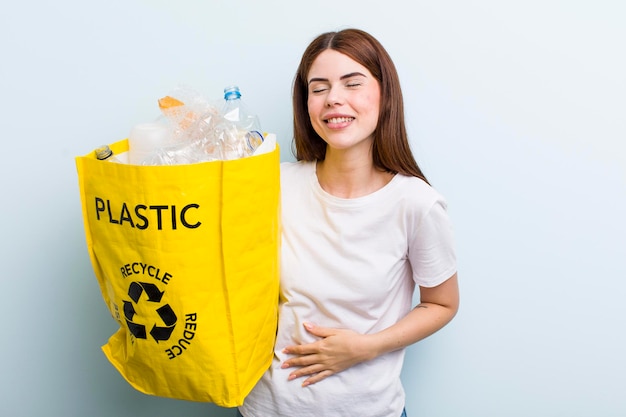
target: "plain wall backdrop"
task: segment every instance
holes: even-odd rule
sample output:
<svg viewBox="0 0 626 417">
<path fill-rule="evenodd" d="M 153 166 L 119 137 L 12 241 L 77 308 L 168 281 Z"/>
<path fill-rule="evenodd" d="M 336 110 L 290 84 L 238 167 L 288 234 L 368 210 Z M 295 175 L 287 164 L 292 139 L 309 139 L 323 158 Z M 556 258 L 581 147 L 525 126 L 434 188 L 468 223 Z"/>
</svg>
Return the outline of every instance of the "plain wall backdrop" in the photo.
<svg viewBox="0 0 626 417">
<path fill-rule="evenodd" d="M 378 38 L 389 51 L 400 73 L 411 140 L 418 161 L 435 187 L 447 197 L 457 236 L 462 303 L 457 319 L 436 335 L 409 348 L 403 374 L 409 417 L 500 417 L 505 416 L 626 417 L 626 220 L 626 53 L 626 3 L 616 0 L 581 1 L 535 0 L 508 2 L 491 0 L 395 1 L 275 1 L 111 0 L 106 2 L 62 1 L 7 2 L 0 16 L 0 134 L 2 138 L 2 248 L 0 358 L 0 415 L 10 417 L 110 416 L 234 416 L 234 410 L 203 404 L 147 396 L 131 389 L 99 350 L 117 327 L 104 304 L 86 250 L 74 157 L 126 137 L 134 124 L 151 120 L 158 114 L 157 100 L 182 83 L 219 98 L 225 84 L 239 83 L 247 103 L 259 113 L 264 129 L 278 134 L 284 160 L 291 160 L 291 83 L 303 49 L 318 33 L 348 27 L 364 28 Z"/>
</svg>

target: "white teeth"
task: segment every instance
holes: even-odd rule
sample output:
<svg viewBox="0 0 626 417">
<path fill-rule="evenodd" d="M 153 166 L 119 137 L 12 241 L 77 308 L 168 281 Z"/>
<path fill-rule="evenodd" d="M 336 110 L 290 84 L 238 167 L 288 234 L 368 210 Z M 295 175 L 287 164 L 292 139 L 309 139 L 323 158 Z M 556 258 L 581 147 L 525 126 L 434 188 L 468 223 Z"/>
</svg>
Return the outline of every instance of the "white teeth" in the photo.
<svg viewBox="0 0 626 417">
<path fill-rule="evenodd" d="M 343 123 L 348 122 L 353 120 L 355 118 L 349 117 L 338 117 L 334 118 L 327 119 L 328 123 Z"/>
</svg>

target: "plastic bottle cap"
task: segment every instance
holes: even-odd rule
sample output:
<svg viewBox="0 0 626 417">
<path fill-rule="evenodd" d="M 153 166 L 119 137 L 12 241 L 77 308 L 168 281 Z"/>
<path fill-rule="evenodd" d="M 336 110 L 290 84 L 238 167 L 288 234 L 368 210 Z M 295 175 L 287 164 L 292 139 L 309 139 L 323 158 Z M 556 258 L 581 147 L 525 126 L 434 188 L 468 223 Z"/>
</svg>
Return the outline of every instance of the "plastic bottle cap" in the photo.
<svg viewBox="0 0 626 417">
<path fill-rule="evenodd" d="M 102 160 L 104 160 L 108 158 L 112 155 L 112 151 L 108 145 L 103 145 L 94 150 L 97 159 Z"/>
<path fill-rule="evenodd" d="M 232 86 L 228 86 L 224 88 L 224 96 L 225 100 L 230 100 L 237 99 L 241 97 L 241 93 L 238 86 L 234 85 Z"/>
</svg>

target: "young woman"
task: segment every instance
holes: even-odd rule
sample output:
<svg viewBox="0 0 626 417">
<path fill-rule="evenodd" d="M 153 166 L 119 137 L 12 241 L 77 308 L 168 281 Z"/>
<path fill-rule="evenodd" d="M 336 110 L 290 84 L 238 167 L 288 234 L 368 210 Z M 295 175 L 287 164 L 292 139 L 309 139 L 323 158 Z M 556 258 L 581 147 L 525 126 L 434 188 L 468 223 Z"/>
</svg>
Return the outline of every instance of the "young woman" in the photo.
<svg viewBox="0 0 626 417">
<path fill-rule="evenodd" d="M 273 364 L 246 399 L 239 411 L 245 417 L 308 416 L 315 417 L 399 417 L 404 414 L 405 395 L 400 378 L 405 348 L 429 336 L 447 324 L 457 312 L 459 301 L 453 233 L 444 198 L 430 186 L 411 153 L 404 122 L 403 101 L 397 72 L 388 54 L 375 38 L 360 30 L 349 29 L 320 35 L 308 46 L 301 60 L 293 86 L 295 151 L 298 162 L 281 164 L 282 222 L 281 285 L 278 330 Z M 412 309 L 413 292 L 418 284 L 420 303 Z"/>
</svg>

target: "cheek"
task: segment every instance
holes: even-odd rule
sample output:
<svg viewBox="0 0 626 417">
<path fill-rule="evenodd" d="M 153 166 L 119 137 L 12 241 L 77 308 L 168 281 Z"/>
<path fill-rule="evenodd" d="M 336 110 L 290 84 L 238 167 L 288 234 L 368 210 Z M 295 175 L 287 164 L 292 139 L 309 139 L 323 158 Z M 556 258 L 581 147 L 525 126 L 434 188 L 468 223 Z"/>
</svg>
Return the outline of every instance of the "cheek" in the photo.
<svg viewBox="0 0 626 417">
<path fill-rule="evenodd" d="M 369 107 L 370 110 L 378 116 L 380 110 L 381 102 L 381 96 L 379 88 L 370 89 L 369 93 L 364 96 L 364 105 Z"/>
<path fill-rule="evenodd" d="M 375 116 L 377 119 L 380 109 L 380 101 L 377 95 L 371 94 L 372 95 L 365 96 L 359 101 L 358 105 L 361 109 L 365 109 L 366 114 L 371 117 Z"/>
<path fill-rule="evenodd" d="M 316 97 L 310 97 L 307 101 L 307 108 L 310 115 L 314 115 L 318 113 L 319 113 L 320 107 L 322 105 L 320 100 Z"/>
<path fill-rule="evenodd" d="M 376 91 L 369 94 L 368 94 L 367 98 L 370 103 L 371 106 L 374 107 L 379 107 L 381 100 L 380 92 Z"/>
<path fill-rule="evenodd" d="M 309 117 L 311 122 L 314 127 L 319 124 L 319 116 L 323 108 L 323 101 L 318 100 L 314 99 L 309 99 L 307 102 L 307 106 Z"/>
</svg>

